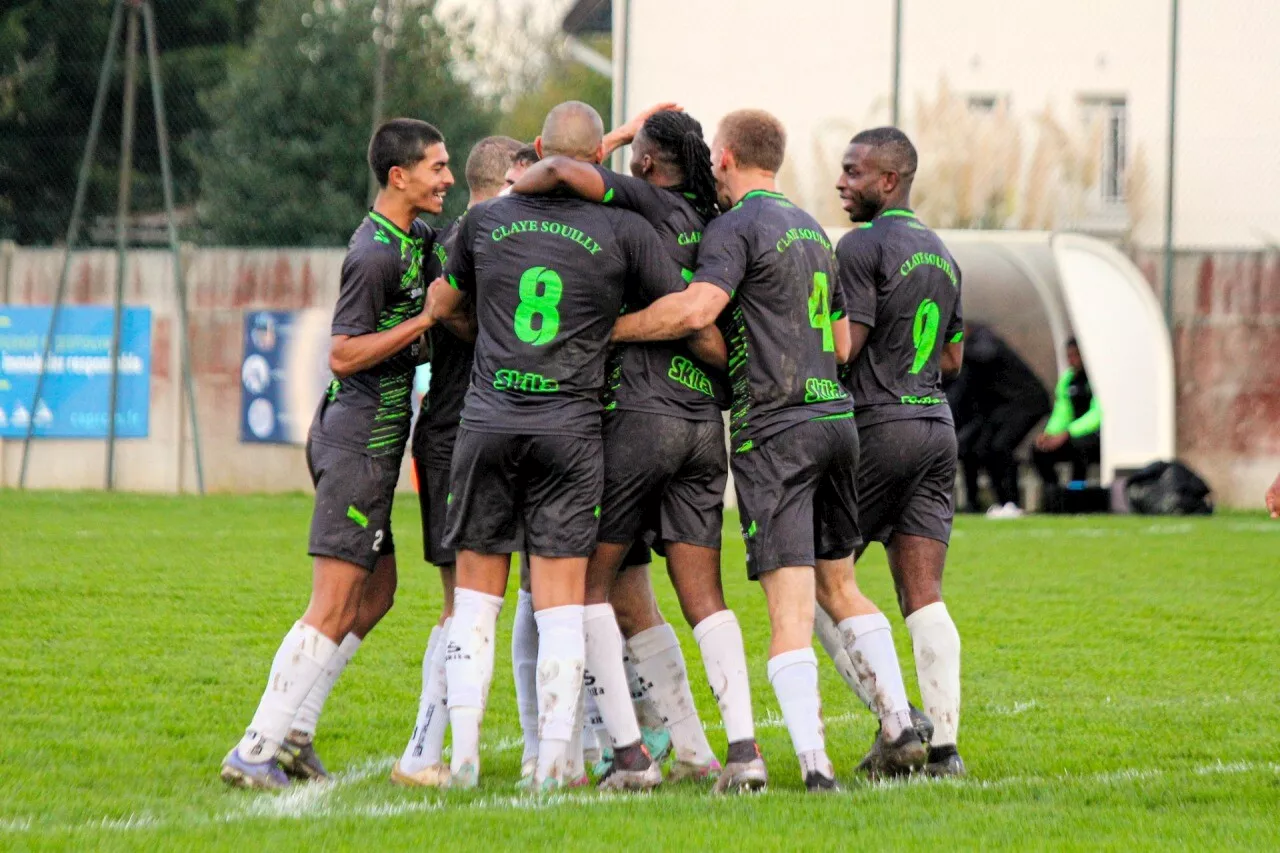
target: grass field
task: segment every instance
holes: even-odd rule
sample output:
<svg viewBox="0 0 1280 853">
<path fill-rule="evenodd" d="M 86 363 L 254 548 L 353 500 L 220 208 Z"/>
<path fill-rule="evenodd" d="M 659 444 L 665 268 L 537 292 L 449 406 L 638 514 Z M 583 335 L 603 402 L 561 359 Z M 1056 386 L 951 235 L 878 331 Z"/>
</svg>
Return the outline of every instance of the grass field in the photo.
<svg viewBox="0 0 1280 853">
<path fill-rule="evenodd" d="M 515 797 L 519 744 L 509 660 L 500 652 L 485 732 L 484 781 L 478 792 L 451 795 L 395 789 L 386 777 L 413 724 L 423 645 L 438 608 L 438 581 L 421 562 L 416 506 L 402 499 L 394 518 L 402 563 L 399 601 L 340 681 L 322 720 L 317 744 L 337 781 L 276 796 L 226 790 L 217 779 L 218 764 L 251 715 L 279 639 L 306 604 L 309 568 L 303 549 L 310 502 L 306 496 L 181 498 L 0 492 L 0 848 L 95 848 L 476 849 L 594 847 L 600 849 L 870 849 L 922 846 L 1280 848 L 1280 601 L 1280 525 L 1253 514 L 1201 519 L 961 519 L 953 542 L 946 591 L 964 642 L 964 712 L 960 745 L 972 775 L 965 781 L 858 784 L 850 776 L 875 727 L 828 664 L 822 670 L 829 749 L 848 791 L 835 797 L 806 796 L 764 671 L 767 628 L 761 592 L 743 579 L 741 541 L 730 534 L 725 553 L 728 598 L 746 633 L 760 741 L 775 783 L 763 797 L 711 801 L 705 788 L 681 786 L 641 798 L 585 792 L 541 800 Z M 882 552 L 877 547 L 860 568 L 864 588 L 885 607 L 893 604 Z M 718 752 L 725 747 L 714 702 L 698 677 L 698 704 Z M 895 613 L 895 630 L 911 693 L 916 694 L 906 633 Z M 702 671 L 689 630 L 680 624 L 691 673 Z M 658 592 L 670 618 L 679 614 L 665 581 Z M 510 602 L 498 648 L 509 649 Z"/>
</svg>

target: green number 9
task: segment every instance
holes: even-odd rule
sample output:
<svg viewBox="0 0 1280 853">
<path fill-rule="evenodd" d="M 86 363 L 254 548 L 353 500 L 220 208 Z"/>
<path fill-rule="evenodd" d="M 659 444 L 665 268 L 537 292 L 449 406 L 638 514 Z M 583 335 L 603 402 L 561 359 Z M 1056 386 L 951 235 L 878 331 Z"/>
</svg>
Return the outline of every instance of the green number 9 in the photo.
<svg viewBox="0 0 1280 853">
<path fill-rule="evenodd" d="M 937 303 L 930 299 L 925 299 L 918 308 L 915 317 L 913 327 L 913 341 L 916 353 L 910 373 L 914 375 L 919 373 L 927 363 L 935 347 L 940 323 L 940 313 Z"/>
</svg>

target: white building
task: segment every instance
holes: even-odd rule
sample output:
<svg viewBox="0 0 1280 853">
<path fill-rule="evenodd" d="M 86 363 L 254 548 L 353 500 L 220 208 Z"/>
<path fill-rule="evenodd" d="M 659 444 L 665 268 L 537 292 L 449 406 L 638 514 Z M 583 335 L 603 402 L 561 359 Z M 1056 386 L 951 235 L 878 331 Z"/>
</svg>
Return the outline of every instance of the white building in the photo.
<svg viewBox="0 0 1280 853">
<path fill-rule="evenodd" d="M 736 107 L 761 107 L 778 115 L 788 127 L 791 173 L 783 177 L 789 191 L 828 220 L 820 197 L 835 179 L 838 156 L 852 130 L 889 123 L 892 110 L 896 29 L 900 32 L 899 97 L 902 126 L 912 133 L 918 98 L 935 99 L 942 81 L 975 112 L 1006 107 L 1021 127 L 1024 172 L 1038 132 L 1035 116 L 1048 108 L 1063 127 L 1094 130 L 1090 167 L 1096 171 L 1084 215 L 1060 224 L 1111 234 L 1126 230 L 1129 210 L 1143 211 L 1131 234 L 1135 243 L 1149 247 L 1163 245 L 1168 158 L 1172 0 L 680 0 L 613 0 L 615 108 L 621 116 L 651 102 L 676 98 L 706 125 L 709 136 L 720 116 Z M 1280 143 L 1280 4 L 1273 0 L 1181 0 L 1173 211 L 1174 246 L 1203 248 L 1248 248 L 1280 243 L 1280 171 L 1273 156 Z M 1145 162 L 1142 198 L 1126 206 L 1125 199 L 1135 158 Z M 925 149 L 918 187 L 927 192 L 931 151 Z"/>
</svg>

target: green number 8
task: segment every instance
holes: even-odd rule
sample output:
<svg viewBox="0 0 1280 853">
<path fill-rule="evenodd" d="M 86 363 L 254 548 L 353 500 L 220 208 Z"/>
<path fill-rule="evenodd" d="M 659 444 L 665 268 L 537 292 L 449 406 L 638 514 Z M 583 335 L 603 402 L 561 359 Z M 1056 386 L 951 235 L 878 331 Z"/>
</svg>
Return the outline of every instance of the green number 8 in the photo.
<svg viewBox="0 0 1280 853">
<path fill-rule="evenodd" d="M 830 316 L 828 276 L 822 272 L 814 272 L 814 285 L 808 301 L 809 318 L 811 327 L 821 330 L 822 335 L 822 346 L 824 352 L 834 352 L 835 348 Z"/>
<path fill-rule="evenodd" d="M 937 303 L 929 299 L 925 299 L 918 308 L 915 317 L 913 327 L 913 342 L 916 349 L 916 353 L 910 373 L 914 375 L 919 373 L 927 363 L 936 345 L 940 319 L 940 313 Z"/>
<path fill-rule="evenodd" d="M 563 289 L 562 281 L 557 271 L 541 266 L 528 268 L 522 275 L 519 284 L 520 303 L 514 313 L 514 329 L 520 340 L 535 346 L 541 346 L 551 342 L 557 335 L 560 323 L 558 308 Z M 539 326 L 536 330 L 532 324 L 535 317 L 541 318 Z M 540 284 L 544 290 L 541 295 L 538 291 Z"/>
</svg>

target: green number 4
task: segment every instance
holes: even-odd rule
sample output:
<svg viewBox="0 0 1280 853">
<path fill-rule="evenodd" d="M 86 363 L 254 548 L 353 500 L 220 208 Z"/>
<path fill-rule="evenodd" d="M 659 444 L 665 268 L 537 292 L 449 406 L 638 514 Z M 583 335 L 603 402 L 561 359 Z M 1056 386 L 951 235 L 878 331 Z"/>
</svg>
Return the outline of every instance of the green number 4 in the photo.
<svg viewBox="0 0 1280 853">
<path fill-rule="evenodd" d="M 822 346 L 824 352 L 834 352 L 835 348 L 833 333 L 831 327 L 828 275 L 822 272 L 814 272 L 814 285 L 808 301 L 808 310 L 811 327 L 820 330 L 822 335 Z"/>
<path fill-rule="evenodd" d="M 916 353 L 910 373 L 914 375 L 919 373 L 927 363 L 936 345 L 940 320 L 940 313 L 937 303 L 930 299 L 926 299 L 918 306 L 913 325 L 913 341 Z"/>
<path fill-rule="evenodd" d="M 563 289 L 562 281 L 557 271 L 541 266 L 528 268 L 520 277 L 519 288 L 520 302 L 514 314 L 514 331 L 521 341 L 537 346 L 548 344 L 557 336 L 560 323 L 558 308 Z M 534 317 L 539 318 L 538 328 L 534 328 Z"/>
</svg>

